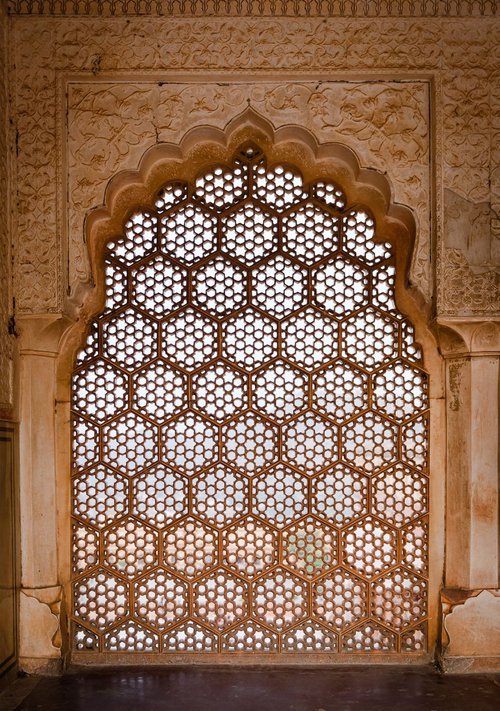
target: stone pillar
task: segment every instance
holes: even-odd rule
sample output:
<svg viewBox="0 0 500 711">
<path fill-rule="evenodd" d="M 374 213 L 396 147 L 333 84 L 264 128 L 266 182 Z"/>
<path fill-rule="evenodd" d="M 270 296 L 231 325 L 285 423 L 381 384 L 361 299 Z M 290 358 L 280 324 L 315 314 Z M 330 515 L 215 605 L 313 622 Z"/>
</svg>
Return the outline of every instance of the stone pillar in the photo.
<svg viewBox="0 0 500 711">
<path fill-rule="evenodd" d="M 62 598 L 58 561 L 58 523 L 56 473 L 56 441 L 55 418 L 56 362 L 61 337 L 68 325 L 68 320 L 57 314 L 23 317 L 19 319 L 20 348 L 19 389 L 20 394 L 19 413 L 19 431 L 20 453 L 19 469 L 20 491 L 21 565 L 20 616 L 20 668 L 26 672 L 57 673 L 61 666 L 60 610 Z"/>
<path fill-rule="evenodd" d="M 445 670 L 456 671 L 498 668 L 500 640 L 499 537 L 499 443 L 500 327 L 495 322 L 455 321 L 440 321 L 443 328 L 441 346 L 446 359 L 447 441 L 446 512 L 446 552 L 444 582 L 442 596 L 443 618 L 443 663 Z"/>
</svg>

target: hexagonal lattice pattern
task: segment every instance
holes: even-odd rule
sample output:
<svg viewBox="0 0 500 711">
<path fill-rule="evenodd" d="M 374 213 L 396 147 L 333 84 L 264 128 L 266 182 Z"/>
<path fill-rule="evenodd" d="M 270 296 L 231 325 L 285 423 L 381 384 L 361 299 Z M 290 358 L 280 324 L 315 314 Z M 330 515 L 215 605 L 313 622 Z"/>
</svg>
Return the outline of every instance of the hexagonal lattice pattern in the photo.
<svg viewBox="0 0 500 711">
<path fill-rule="evenodd" d="M 367 369 L 374 369 L 398 356 L 398 324 L 392 319 L 383 315 L 374 309 L 369 307 L 349 318 L 343 325 L 343 336 L 345 344 L 345 354 L 348 359 Z"/>
<path fill-rule="evenodd" d="M 129 297 L 128 290 L 128 273 L 126 269 L 106 259 L 104 267 L 105 271 L 105 285 L 106 295 L 105 308 L 103 313 L 106 314 L 116 310 L 125 305 Z"/>
<path fill-rule="evenodd" d="M 391 567 L 397 562 L 397 533 L 391 527 L 373 517 L 369 516 L 343 530 L 342 535 L 342 545 L 345 564 L 366 577 L 370 578 Z"/>
<path fill-rule="evenodd" d="M 336 634 L 322 625 L 311 620 L 303 623 L 282 635 L 282 652 L 295 653 L 329 653 L 336 652 L 338 646 Z"/>
<path fill-rule="evenodd" d="M 196 270 L 193 274 L 193 303 L 210 314 L 219 318 L 228 315 L 245 304 L 247 299 L 246 288 L 248 278 L 246 272 L 222 257 L 218 257 Z"/>
<path fill-rule="evenodd" d="M 338 218 L 313 203 L 307 203 L 283 218 L 284 248 L 288 253 L 306 264 L 311 265 L 336 249 L 338 238 Z"/>
<path fill-rule="evenodd" d="M 186 272 L 181 268 L 172 264 L 162 256 L 156 256 L 138 268 L 132 271 L 132 302 L 138 308 L 145 311 L 151 316 L 161 318 L 186 303 L 187 296 L 186 291 Z"/>
<path fill-rule="evenodd" d="M 205 467 L 218 459 L 218 428 L 202 417 L 194 413 L 189 412 L 175 418 L 162 428 L 162 459 L 184 473 L 191 474 L 197 469 Z"/>
<path fill-rule="evenodd" d="M 366 618 L 368 614 L 367 601 L 368 586 L 366 582 L 341 567 L 326 575 L 312 585 L 312 614 L 330 626 L 340 631 Z"/>
<path fill-rule="evenodd" d="M 98 427 L 87 421 L 79 417 L 74 413 L 72 419 L 72 460 L 73 470 L 78 471 L 83 469 L 98 462 L 99 452 L 100 432 Z"/>
<path fill-rule="evenodd" d="M 208 630 L 198 623 L 189 620 L 168 631 L 163 637 L 163 652 L 173 652 L 188 653 L 203 652 L 208 653 L 217 652 L 218 642 L 218 636 L 213 632 Z"/>
<path fill-rule="evenodd" d="M 342 647 L 344 652 L 392 652 L 396 651 L 397 645 L 397 636 L 386 628 L 374 622 L 370 622 L 367 624 L 362 624 L 342 636 Z"/>
<path fill-rule="evenodd" d="M 158 326 L 154 321 L 130 308 L 102 323 L 102 351 L 104 356 L 118 365 L 130 370 L 135 370 L 157 355 L 157 336 Z"/>
<path fill-rule="evenodd" d="M 248 308 L 236 316 L 224 322 L 223 327 L 223 340 L 222 347 L 224 356 L 246 370 L 251 370 L 274 358 L 277 353 L 277 341 L 278 329 L 275 321 L 259 313 L 252 308 Z"/>
<path fill-rule="evenodd" d="M 170 180 L 155 194 L 154 209 L 133 212 L 105 251 L 101 278 L 105 289 L 104 310 L 87 325 L 84 348 L 77 354 L 72 384 L 72 492 L 73 650 L 86 653 L 223 654 L 423 653 L 426 649 L 429 535 L 428 506 L 428 382 L 413 325 L 397 309 L 396 291 L 402 284 L 391 245 L 383 241 L 368 207 L 347 205 L 342 187 L 324 178 L 306 185 L 294 166 L 268 165 L 260 147 L 247 141 L 231 161 L 200 172 L 193 181 Z"/>
<path fill-rule="evenodd" d="M 326 524 L 311 517 L 306 518 L 283 531 L 282 538 L 283 543 L 282 547 L 283 563 L 292 570 L 296 570 L 308 578 L 316 577 L 337 563 L 337 532 Z"/>
<path fill-rule="evenodd" d="M 134 374 L 132 380 L 132 407 L 141 414 L 160 423 L 169 417 L 181 411 L 187 407 L 187 377 L 182 373 L 159 359 Z"/>
<path fill-rule="evenodd" d="M 276 461 L 278 454 L 278 428 L 260 417 L 250 412 L 235 419 L 222 427 L 222 439 L 223 445 L 222 454 L 226 461 L 244 473 L 251 475 Z"/>
<path fill-rule="evenodd" d="M 373 412 L 368 412 L 342 428 L 342 458 L 348 463 L 365 471 L 370 474 L 397 459 L 397 428 L 386 419 Z"/>
<path fill-rule="evenodd" d="M 269 205 L 276 210 L 281 211 L 289 207 L 293 204 L 307 198 L 307 193 L 304 189 L 302 177 L 298 173 L 287 167 L 282 166 L 266 167 L 265 162 L 260 162 L 254 167 L 253 184 L 253 193 L 256 198 Z"/>
<path fill-rule="evenodd" d="M 375 235 L 375 224 L 373 219 L 365 210 L 352 210 L 344 219 L 343 247 L 347 253 L 356 257 L 370 266 L 390 257 L 391 255 L 391 246 L 387 243 L 375 243 L 373 239 Z"/>
<path fill-rule="evenodd" d="M 217 563 L 218 548 L 218 537 L 216 532 L 210 527 L 192 518 L 188 518 L 169 528 L 164 535 L 163 547 L 164 565 L 185 578 L 191 579 L 205 572 Z"/>
<path fill-rule="evenodd" d="M 174 364 L 189 371 L 194 369 L 214 358 L 217 354 L 217 325 L 213 320 L 191 308 L 187 308 L 164 322 L 162 336 L 162 355 Z"/>
<path fill-rule="evenodd" d="M 221 231 L 222 237 L 222 249 L 228 254 L 249 266 L 253 265 L 276 250 L 277 242 L 278 218 L 266 212 L 258 205 L 251 203 L 247 203 L 222 219 Z"/>
<path fill-rule="evenodd" d="M 337 336 L 338 326 L 333 319 L 311 307 L 307 308 L 283 322 L 282 328 L 283 340 L 283 353 L 286 357 L 300 366 L 308 369 L 315 368 L 329 361 L 337 355 Z"/>
<path fill-rule="evenodd" d="M 401 362 L 397 362 L 376 373 L 373 377 L 373 404 L 374 408 L 397 420 L 405 420 L 428 406 L 427 397 L 427 379 L 425 374 L 420 370 Z"/>
<path fill-rule="evenodd" d="M 104 648 L 106 651 L 119 652 L 129 651 L 138 652 L 155 652 L 159 650 L 159 636 L 141 625 L 133 621 L 128 621 L 104 635 Z"/>
<path fill-rule="evenodd" d="M 308 509 L 307 492 L 307 480 L 304 476 L 281 464 L 261 474 L 253 480 L 253 500 L 252 505 L 254 512 L 271 523 L 277 526 L 287 525 L 306 513 Z"/>
<path fill-rule="evenodd" d="M 187 197 L 188 191 L 187 184 L 180 181 L 174 181 L 165 185 L 157 194 L 155 204 L 156 209 L 160 215 L 161 214 L 183 201 Z"/>
<path fill-rule="evenodd" d="M 107 245 L 109 253 L 126 265 L 131 265 L 155 251 L 157 247 L 157 240 L 156 235 L 158 218 L 153 214 L 149 212 L 139 212 L 132 215 L 130 219 L 125 223 L 124 230 L 124 237 L 115 240 Z"/>
<path fill-rule="evenodd" d="M 235 160 L 231 169 L 226 166 L 218 166 L 200 176 L 196 179 L 195 186 L 194 197 L 210 207 L 214 208 L 219 211 L 227 208 L 245 198 L 248 193 L 248 166 L 243 162 Z"/>
<path fill-rule="evenodd" d="M 329 421 L 312 412 L 307 412 L 291 421 L 288 425 L 283 427 L 283 456 L 289 462 L 311 474 L 316 473 L 330 464 L 337 459 L 337 428 Z"/>
<path fill-rule="evenodd" d="M 158 536 L 154 529 L 131 518 L 109 528 L 104 534 L 104 560 L 107 566 L 113 568 L 118 572 L 129 577 L 135 577 L 141 574 L 156 564 L 158 555 Z"/>
<path fill-rule="evenodd" d="M 429 421 L 427 416 L 422 416 L 414 419 L 401 427 L 402 435 L 402 459 L 409 464 L 426 472 L 428 464 Z"/>
<path fill-rule="evenodd" d="M 148 523 L 160 528 L 183 516 L 187 512 L 188 496 L 188 481 L 184 476 L 170 469 L 164 465 L 157 465 L 132 480 L 132 504 L 131 513 Z"/>
<path fill-rule="evenodd" d="M 217 218 L 197 206 L 188 204 L 164 216 L 161 220 L 160 230 L 161 238 L 161 248 L 164 252 L 187 265 L 191 265 L 210 254 L 215 250 L 217 243 Z"/>
<path fill-rule="evenodd" d="M 95 566 L 99 561 L 99 532 L 77 521 L 73 521 L 72 528 L 72 561 L 73 571 L 78 574 L 82 573 Z"/>
<path fill-rule="evenodd" d="M 248 497 L 248 480 L 243 476 L 230 470 L 227 466 L 220 464 L 200 475 L 193 478 L 192 483 L 192 504 L 193 512 L 198 516 L 218 526 L 226 525 L 247 512 L 249 504 Z"/>
<path fill-rule="evenodd" d="M 376 514 L 395 526 L 399 526 L 427 512 L 428 485 L 427 478 L 422 474 L 410 468 L 399 463 L 372 478 L 372 509 Z"/>
<path fill-rule="evenodd" d="M 338 186 L 330 182 L 318 181 L 312 186 L 312 195 L 319 201 L 327 205 L 340 211 L 344 209 L 346 202 L 345 194 Z"/>
<path fill-rule="evenodd" d="M 193 585 L 193 614 L 203 622 L 213 628 L 220 630 L 225 629 L 247 615 L 248 607 L 248 584 L 232 574 L 221 569 L 213 572 L 211 576 L 203 578 Z"/>
<path fill-rule="evenodd" d="M 188 584 L 161 569 L 157 569 L 147 575 L 138 579 L 134 585 L 134 613 L 138 620 L 147 624 L 160 631 L 169 626 L 187 617 L 188 613 Z"/>
<path fill-rule="evenodd" d="M 253 271 L 253 284 L 252 301 L 254 305 L 259 307 L 278 319 L 285 317 L 305 304 L 307 297 L 307 272 L 283 256 L 279 255 L 269 260 L 262 266 Z"/>
<path fill-rule="evenodd" d="M 263 627 L 252 620 L 244 622 L 222 635 L 222 650 L 232 652 L 275 652 L 278 648 L 278 635 Z"/>
<path fill-rule="evenodd" d="M 410 575 L 404 568 L 398 568 L 381 577 L 371 584 L 372 593 L 371 595 L 373 616 L 382 623 L 397 631 L 409 626 L 417 622 L 426 615 L 427 586 L 425 580 L 415 575 Z"/>
<path fill-rule="evenodd" d="M 368 403 L 368 375 L 346 362 L 340 360 L 319 371 L 313 377 L 313 406 L 320 411 L 339 422 L 351 418 L 367 407 Z"/>
<path fill-rule="evenodd" d="M 428 569 L 428 554 L 429 538 L 428 523 L 426 519 L 421 519 L 404 527 L 401 534 L 402 542 L 402 557 L 401 562 L 408 568 L 422 575 L 427 575 Z"/>
<path fill-rule="evenodd" d="M 106 421 L 126 409 L 128 401 L 128 379 L 124 373 L 107 363 L 99 360 L 81 370 L 74 376 L 73 403 L 73 410 L 99 423 Z"/>
<path fill-rule="evenodd" d="M 308 590 L 307 583 L 283 568 L 276 569 L 257 579 L 252 585 L 253 613 L 256 618 L 275 630 L 280 631 L 288 628 L 297 622 L 307 614 Z"/>
<path fill-rule="evenodd" d="M 125 514 L 128 509 L 128 496 L 129 484 L 126 478 L 120 474 L 111 471 L 101 463 L 73 479 L 73 510 L 75 514 L 92 524 L 101 527 L 106 525 L 115 519 Z"/>
<path fill-rule="evenodd" d="M 347 316 L 368 303 L 368 271 L 345 259 L 338 257 L 326 263 L 316 270 L 314 280 L 314 299 L 316 304 L 339 318 Z"/>
<path fill-rule="evenodd" d="M 325 519 L 339 527 L 343 526 L 355 518 L 359 517 L 368 512 L 368 481 L 367 477 L 343 464 L 339 464 L 319 475 L 312 480 L 311 491 L 311 503 L 312 511 L 321 518 Z"/>
<path fill-rule="evenodd" d="M 247 379 L 245 375 L 224 363 L 219 362 L 204 370 L 192 376 L 193 406 L 202 414 L 221 422 L 235 415 L 247 406 Z"/>
<path fill-rule="evenodd" d="M 152 464 L 158 459 L 158 428 L 145 420 L 141 417 L 129 412 L 103 427 L 103 438 L 104 442 L 102 456 L 104 462 L 120 470 L 130 474 L 134 474 Z"/>
<path fill-rule="evenodd" d="M 308 375 L 285 361 L 279 360 L 256 372 L 252 379 L 253 407 L 274 421 L 281 422 L 288 419 L 307 407 L 308 401 Z"/>
<path fill-rule="evenodd" d="M 223 534 L 223 557 L 222 562 L 239 574 L 249 579 L 253 578 L 266 570 L 277 562 L 277 550 L 278 534 L 273 528 L 256 518 L 249 516 L 227 528 Z"/>
<path fill-rule="evenodd" d="M 99 630 L 103 630 L 121 620 L 127 615 L 129 607 L 129 586 L 127 582 L 103 570 L 98 570 L 91 574 L 79 579 L 73 585 L 73 596 L 75 604 L 75 615 L 77 619 Z"/>
</svg>

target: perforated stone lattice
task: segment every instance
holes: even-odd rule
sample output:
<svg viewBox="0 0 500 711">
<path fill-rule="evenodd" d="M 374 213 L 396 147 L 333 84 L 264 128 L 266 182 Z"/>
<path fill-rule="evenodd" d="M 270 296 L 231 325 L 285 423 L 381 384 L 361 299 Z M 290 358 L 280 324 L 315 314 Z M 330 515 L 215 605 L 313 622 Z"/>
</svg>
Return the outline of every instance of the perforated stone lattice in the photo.
<svg viewBox="0 0 500 711">
<path fill-rule="evenodd" d="M 89 326 L 87 342 L 76 358 L 72 384 L 73 600 L 73 647 L 76 652 L 192 653 L 319 654 L 424 652 L 426 648 L 428 549 L 428 384 L 412 325 L 396 310 L 393 248 L 378 233 L 368 207 L 351 206 L 339 185 L 323 180 L 306 186 L 295 167 L 268 164 L 259 148 L 242 147 L 232 165 L 216 165 L 189 184 L 178 181 L 166 184 L 154 199 L 154 208 L 133 214 L 107 249 L 105 260 L 106 305 Z"/>
</svg>

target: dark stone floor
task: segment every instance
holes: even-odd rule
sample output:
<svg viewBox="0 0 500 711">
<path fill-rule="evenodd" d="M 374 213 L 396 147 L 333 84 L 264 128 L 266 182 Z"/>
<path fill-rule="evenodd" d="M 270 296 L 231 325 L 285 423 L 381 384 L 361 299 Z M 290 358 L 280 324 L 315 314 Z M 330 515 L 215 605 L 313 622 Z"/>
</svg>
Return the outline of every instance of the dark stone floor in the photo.
<svg viewBox="0 0 500 711">
<path fill-rule="evenodd" d="M 412 668 L 398 667 L 357 667 L 331 669 L 188 669 L 108 670 L 101 672 L 71 673 L 60 678 L 41 678 L 23 701 L 15 700 L 8 706 L 8 696 L 0 697 L 0 710 L 37 711 L 380 711 L 500 711 L 500 675 L 456 675 L 442 676 L 429 667 Z"/>
</svg>

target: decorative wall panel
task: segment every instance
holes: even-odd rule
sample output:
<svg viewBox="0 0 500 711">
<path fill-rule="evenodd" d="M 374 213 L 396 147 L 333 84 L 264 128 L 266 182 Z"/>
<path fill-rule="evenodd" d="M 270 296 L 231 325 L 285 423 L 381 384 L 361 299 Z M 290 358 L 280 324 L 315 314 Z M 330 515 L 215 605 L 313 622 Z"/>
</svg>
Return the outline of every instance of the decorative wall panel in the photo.
<svg viewBox="0 0 500 711">
<path fill-rule="evenodd" d="M 490 217 L 487 233 L 492 255 L 497 254 L 498 219 L 491 205 L 491 190 L 496 194 L 498 165 L 494 131 L 489 131 L 495 113 L 498 31 L 494 3 L 412 3 L 410 18 L 402 3 L 351 3 L 349 7 L 335 3 L 255 3 L 207 4 L 208 17 L 188 17 L 202 6 L 174 3 L 171 11 L 185 16 L 153 17 L 156 6 L 145 3 L 143 16 L 120 16 L 124 4 L 113 3 L 114 17 L 94 17 L 101 4 L 72 5 L 86 16 L 60 16 L 70 5 L 41 3 L 56 16 L 12 16 L 12 81 L 19 156 L 16 198 L 19 203 L 16 269 L 18 306 L 22 312 L 57 311 L 68 307 L 68 292 L 78 304 L 77 281 L 89 279 L 83 240 L 84 210 L 102 203 L 104 187 L 118 169 L 135 166 L 146 148 L 158 141 L 175 141 L 190 126 L 227 121 L 241 111 L 247 101 L 277 126 L 291 122 L 310 127 L 321 140 L 338 140 L 352 147 L 364 165 L 388 171 L 396 199 L 412 207 L 418 222 L 418 241 L 411 277 L 428 300 L 434 291 L 440 315 L 493 315 L 499 289 L 494 256 L 482 263 L 480 271 L 471 271 L 466 252 L 473 226 L 462 224 L 460 245 L 450 249 L 442 244 L 448 221 L 441 198 L 443 186 L 474 203 L 487 203 Z M 12 4 L 13 11 L 36 10 L 34 4 Z M 464 292 L 467 280 L 474 281 L 474 300 Z M 245 72 L 245 87 L 234 75 Z M 331 20 L 315 15 L 343 15 Z M 399 15 L 385 19 L 384 13 Z M 431 97 L 426 89 L 430 79 Z"/>
<path fill-rule="evenodd" d="M 426 652 L 428 554 L 427 379 L 411 325 L 395 307 L 393 248 L 378 235 L 368 207 L 348 205 L 340 186 L 323 180 L 307 185 L 293 166 L 268 165 L 257 145 L 244 145 L 231 165 L 219 165 L 200 175 L 192 185 L 169 182 L 157 196 L 155 209 L 134 212 L 106 249 L 106 306 L 93 322 L 73 376 L 73 645 L 75 651 L 116 652 L 293 653 Z"/>
</svg>

